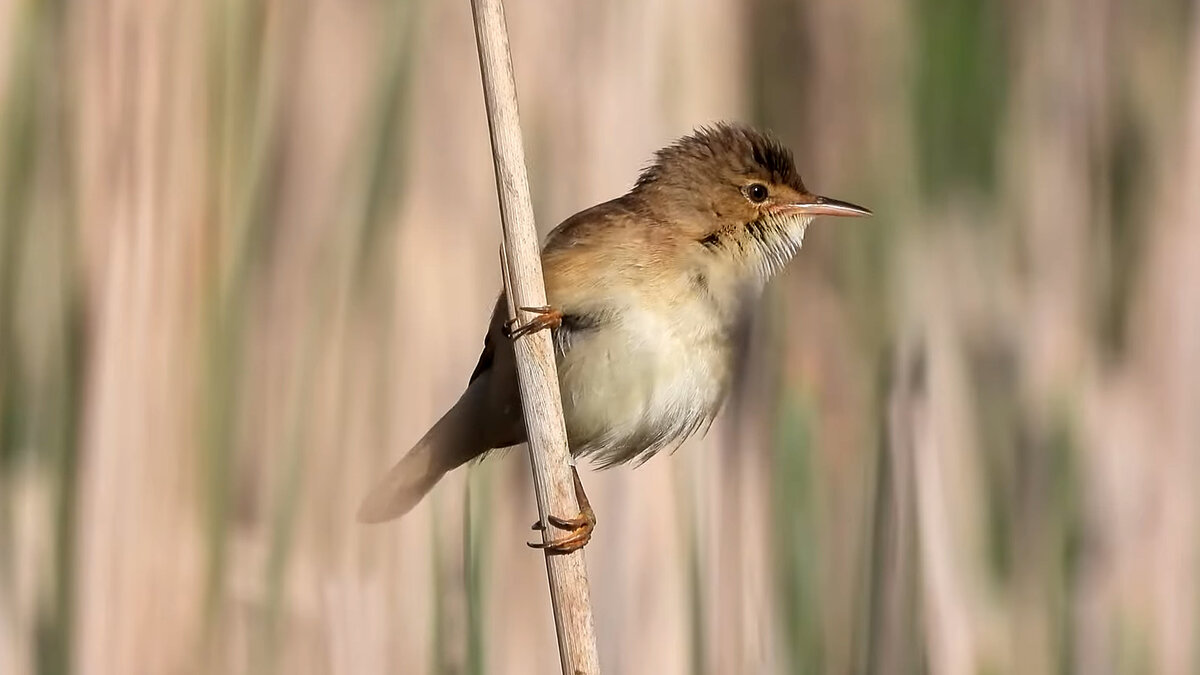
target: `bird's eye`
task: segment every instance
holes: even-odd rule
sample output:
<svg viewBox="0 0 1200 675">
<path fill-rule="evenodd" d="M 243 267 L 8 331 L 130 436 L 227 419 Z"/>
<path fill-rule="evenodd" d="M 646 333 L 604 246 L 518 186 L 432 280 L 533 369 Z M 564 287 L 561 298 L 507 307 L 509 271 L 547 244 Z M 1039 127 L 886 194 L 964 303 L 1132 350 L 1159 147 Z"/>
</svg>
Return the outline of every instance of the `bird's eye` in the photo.
<svg viewBox="0 0 1200 675">
<path fill-rule="evenodd" d="M 760 203 L 766 200 L 768 196 L 768 190 L 765 185 L 758 183 L 753 183 L 745 188 L 745 194 L 753 203 Z"/>
</svg>

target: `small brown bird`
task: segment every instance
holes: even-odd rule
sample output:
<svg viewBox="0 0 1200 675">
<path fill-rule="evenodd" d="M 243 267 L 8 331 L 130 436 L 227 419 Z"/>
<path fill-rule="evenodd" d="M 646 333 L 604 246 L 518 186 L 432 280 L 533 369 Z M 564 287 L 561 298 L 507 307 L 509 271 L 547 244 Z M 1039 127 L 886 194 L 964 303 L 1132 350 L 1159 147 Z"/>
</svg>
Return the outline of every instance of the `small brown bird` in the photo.
<svg viewBox="0 0 1200 675">
<path fill-rule="evenodd" d="M 700 130 L 659 151 L 627 194 L 572 216 L 551 232 L 541 253 L 549 306 L 527 325 L 512 330 L 503 293 L 493 313 L 482 354 L 463 395 L 368 495 L 357 514 L 362 522 L 381 522 L 404 515 L 449 471 L 490 451 L 526 441 L 511 339 L 545 327 L 553 330 L 565 422 L 572 456 L 591 458 L 600 468 L 645 460 L 660 450 L 673 448 L 712 422 L 730 386 L 735 328 L 768 280 L 798 252 L 807 226 L 816 215 L 869 216 L 869 209 L 809 193 L 797 172 L 790 152 L 772 136 L 742 125 L 722 124 Z M 550 525 L 569 531 L 562 538 L 538 546 L 554 552 L 571 552 L 587 543 L 596 522 L 576 473 L 575 486 L 582 513 L 574 519 L 550 518 Z"/>
</svg>

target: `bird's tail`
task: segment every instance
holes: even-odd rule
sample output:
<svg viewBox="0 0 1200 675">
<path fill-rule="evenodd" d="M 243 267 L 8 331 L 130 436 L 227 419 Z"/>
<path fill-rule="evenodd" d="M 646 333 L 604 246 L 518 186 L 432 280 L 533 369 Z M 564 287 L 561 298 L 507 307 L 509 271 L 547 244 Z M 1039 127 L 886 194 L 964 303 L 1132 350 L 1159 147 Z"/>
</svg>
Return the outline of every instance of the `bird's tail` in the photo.
<svg viewBox="0 0 1200 675">
<path fill-rule="evenodd" d="M 436 484 L 446 473 L 491 449 L 483 428 L 486 415 L 483 398 L 486 394 L 485 377 L 472 383 L 459 400 L 386 475 L 382 480 L 373 487 L 360 506 L 357 517 L 362 523 L 380 523 L 400 517 L 412 509 Z"/>
</svg>

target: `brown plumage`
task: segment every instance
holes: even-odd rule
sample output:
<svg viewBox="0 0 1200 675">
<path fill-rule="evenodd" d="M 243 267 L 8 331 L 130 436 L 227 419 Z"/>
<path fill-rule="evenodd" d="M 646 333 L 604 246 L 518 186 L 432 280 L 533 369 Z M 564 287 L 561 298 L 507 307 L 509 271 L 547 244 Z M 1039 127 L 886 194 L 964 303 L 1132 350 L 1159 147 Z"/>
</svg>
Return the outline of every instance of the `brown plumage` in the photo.
<svg viewBox="0 0 1200 675">
<path fill-rule="evenodd" d="M 572 454 L 590 458 L 600 467 L 645 460 L 661 449 L 673 448 L 712 422 L 729 387 L 733 330 L 749 303 L 757 299 L 765 282 L 799 250 L 806 227 L 815 215 L 869 215 L 867 209 L 810 194 L 799 177 L 790 152 L 770 135 L 739 125 L 723 124 L 702 129 L 659 151 L 628 194 L 573 215 L 551 232 L 541 253 L 548 301 L 562 316 L 554 334 L 565 422 Z M 405 514 L 450 470 L 490 450 L 524 442 L 525 435 L 511 343 L 504 330 L 507 308 L 502 294 L 493 314 L 482 354 L 463 396 L 369 494 L 359 512 L 360 521 L 379 522 Z"/>
</svg>

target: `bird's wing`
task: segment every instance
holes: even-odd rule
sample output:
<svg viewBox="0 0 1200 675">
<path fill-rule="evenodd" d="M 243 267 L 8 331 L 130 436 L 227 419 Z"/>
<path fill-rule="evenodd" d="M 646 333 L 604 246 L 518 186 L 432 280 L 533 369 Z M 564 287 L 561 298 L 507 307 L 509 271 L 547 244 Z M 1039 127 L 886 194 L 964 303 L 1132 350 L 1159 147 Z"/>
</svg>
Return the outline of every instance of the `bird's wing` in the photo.
<svg viewBox="0 0 1200 675">
<path fill-rule="evenodd" d="M 612 248 L 609 239 L 614 233 L 645 229 L 637 224 L 637 214 L 631 211 L 623 198 L 618 198 L 578 213 L 562 223 L 549 234 L 542 255 L 543 271 L 548 303 L 562 313 L 562 323 L 553 332 L 556 350 L 561 354 L 570 348 L 574 339 L 611 318 L 614 313 L 606 293 L 596 290 L 612 281 L 607 277 L 619 268 L 612 265 Z M 506 297 L 501 293 L 497 301 L 484 342 L 484 347 L 471 377 L 472 382 L 493 368 L 509 369 L 513 368 L 511 346 L 502 328 L 509 317 Z M 498 356 L 498 349 L 507 350 L 503 356 Z"/>
<path fill-rule="evenodd" d="M 503 339 L 500 335 L 503 324 L 507 317 L 507 304 L 505 296 L 501 294 L 496 303 L 487 333 L 485 334 L 483 349 L 476 366 L 470 377 L 469 382 L 473 382 L 486 372 L 492 368 L 495 363 L 498 339 Z"/>
<path fill-rule="evenodd" d="M 495 345 L 490 332 L 485 337 L 484 342 L 484 346 L 478 361 L 470 377 L 468 383 L 472 383 L 482 374 L 491 368 L 495 359 Z"/>
</svg>

